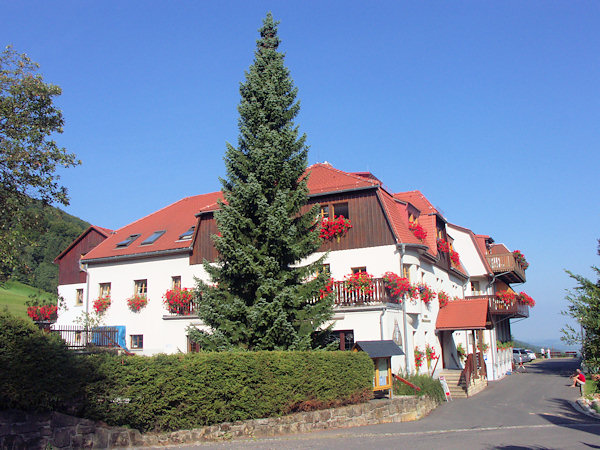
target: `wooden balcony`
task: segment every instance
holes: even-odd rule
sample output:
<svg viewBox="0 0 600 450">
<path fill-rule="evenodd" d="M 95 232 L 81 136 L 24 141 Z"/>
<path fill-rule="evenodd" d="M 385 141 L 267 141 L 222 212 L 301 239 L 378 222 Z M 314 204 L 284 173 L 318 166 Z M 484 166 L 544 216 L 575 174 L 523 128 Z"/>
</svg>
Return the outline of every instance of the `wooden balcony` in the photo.
<svg viewBox="0 0 600 450">
<path fill-rule="evenodd" d="M 526 280 L 525 271 L 519 262 L 518 263 L 512 253 L 504 253 L 500 254 L 486 255 L 487 260 L 493 271 L 496 276 L 503 281 L 509 284 L 512 283 L 524 283 Z"/>
<path fill-rule="evenodd" d="M 490 314 L 511 316 L 517 318 L 525 318 L 529 317 L 529 306 L 516 300 L 512 305 L 507 305 L 494 295 L 481 295 L 477 296 L 466 296 L 465 300 L 487 298 Z"/>
</svg>

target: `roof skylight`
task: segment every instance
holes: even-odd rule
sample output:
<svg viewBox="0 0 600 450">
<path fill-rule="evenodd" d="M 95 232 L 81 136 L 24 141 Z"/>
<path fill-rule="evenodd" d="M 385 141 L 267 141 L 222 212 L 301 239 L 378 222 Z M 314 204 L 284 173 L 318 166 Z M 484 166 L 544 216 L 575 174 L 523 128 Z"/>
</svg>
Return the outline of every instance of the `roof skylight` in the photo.
<svg viewBox="0 0 600 450">
<path fill-rule="evenodd" d="M 196 226 L 191 226 L 188 230 L 179 236 L 178 240 L 191 240 L 194 233 L 195 227 Z"/>
<path fill-rule="evenodd" d="M 122 248 L 127 247 L 133 242 L 141 235 L 139 234 L 133 234 L 129 236 L 129 237 L 118 243 L 116 245 L 117 248 Z"/>
<path fill-rule="evenodd" d="M 142 242 L 140 245 L 148 245 L 152 244 L 166 232 L 166 230 L 158 230 L 160 231 L 156 231 Z"/>
</svg>

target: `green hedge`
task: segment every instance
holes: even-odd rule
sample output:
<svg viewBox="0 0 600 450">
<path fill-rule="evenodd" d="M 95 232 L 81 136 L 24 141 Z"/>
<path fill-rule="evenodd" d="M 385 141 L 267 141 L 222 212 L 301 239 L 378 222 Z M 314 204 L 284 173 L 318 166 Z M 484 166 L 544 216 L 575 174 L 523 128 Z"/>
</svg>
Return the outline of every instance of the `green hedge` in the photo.
<svg viewBox="0 0 600 450">
<path fill-rule="evenodd" d="M 24 319 L 12 316 L 5 310 L 0 312 L 0 409 L 15 409 L 41 411 L 57 410 L 75 414 L 82 408 L 84 400 L 81 395 L 88 371 L 85 361 L 68 350 L 62 340 L 57 336 L 43 332 L 28 319 Z"/>
<path fill-rule="evenodd" d="M 105 353 L 90 355 L 77 355 L 70 351 L 57 336 L 42 332 L 31 322 L 0 311 L 0 409 L 13 409 L 62 412 L 104 421 L 110 424 L 130 426 L 143 431 L 184 429 L 223 422 L 279 415 L 301 410 L 317 409 L 364 401 L 372 396 L 373 363 L 365 353 L 319 351 L 305 352 L 240 352 L 158 355 L 154 357 L 126 356 Z"/>
<path fill-rule="evenodd" d="M 394 395 L 410 395 L 427 396 L 442 403 L 445 399 L 445 394 L 439 380 L 435 379 L 428 375 L 422 374 L 417 375 L 400 375 L 403 378 L 422 389 L 420 391 L 416 391 L 411 387 L 404 383 L 394 379 L 394 386 L 393 384 Z"/>
<path fill-rule="evenodd" d="M 313 351 L 309 352 L 246 352 L 204 353 L 180 355 L 160 355 L 153 357 L 117 357 L 109 355 L 97 355 L 92 358 L 97 376 L 87 387 L 88 401 L 86 417 L 103 420 L 112 425 L 128 425 L 141 430 L 167 430 L 186 429 L 223 422 L 273 416 L 300 410 L 316 409 L 363 401 L 372 396 L 373 365 L 366 353 Z"/>
</svg>

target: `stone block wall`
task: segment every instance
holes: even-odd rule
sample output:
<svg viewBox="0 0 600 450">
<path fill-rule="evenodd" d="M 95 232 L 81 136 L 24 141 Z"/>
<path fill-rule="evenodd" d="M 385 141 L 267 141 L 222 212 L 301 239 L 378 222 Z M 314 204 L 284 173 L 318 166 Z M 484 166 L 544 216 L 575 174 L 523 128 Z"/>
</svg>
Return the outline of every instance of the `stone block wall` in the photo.
<svg viewBox="0 0 600 450">
<path fill-rule="evenodd" d="M 318 411 L 302 412 L 280 417 L 266 418 L 219 424 L 190 430 L 184 430 L 166 433 L 140 433 L 136 430 L 119 427 L 110 427 L 105 424 L 58 413 L 28 413 L 17 411 L 0 411 L 0 449 L 44 449 L 50 447 L 59 449 L 64 448 L 115 448 L 169 445 L 232 439 L 265 437 L 318 430 L 417 420 L 425 416 L 437 406 L 436 402 L 425 397 L 403 396 L 392 399 L 379 399 L 365 403 Z"/>
</svg>

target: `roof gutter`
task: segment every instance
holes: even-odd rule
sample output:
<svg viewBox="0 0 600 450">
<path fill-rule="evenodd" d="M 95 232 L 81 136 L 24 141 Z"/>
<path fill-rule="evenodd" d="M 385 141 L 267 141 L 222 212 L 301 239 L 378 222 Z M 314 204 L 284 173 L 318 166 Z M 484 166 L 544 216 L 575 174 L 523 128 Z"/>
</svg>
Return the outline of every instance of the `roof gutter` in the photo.
<svg viewBox="0 0 600 450">
<path fill-rule="evenodd" d="M 191 251 L 193 247 L 188 247 L 174 249 L 162 250 L 152 252 L 148 252 L 132 254 L 120 255 L 116 255 L 107 257 L 93 258 L 82 260 L 82 263 L 87 264 L 104 263 L 108 263 L 116 261 L 121 261 L 131 259 L 150 258 L 168 255 L 175 255 L 181 253 L 185 253 Z"/>
</svg>

